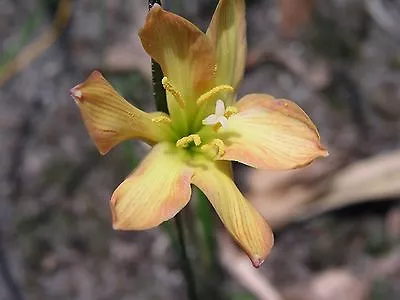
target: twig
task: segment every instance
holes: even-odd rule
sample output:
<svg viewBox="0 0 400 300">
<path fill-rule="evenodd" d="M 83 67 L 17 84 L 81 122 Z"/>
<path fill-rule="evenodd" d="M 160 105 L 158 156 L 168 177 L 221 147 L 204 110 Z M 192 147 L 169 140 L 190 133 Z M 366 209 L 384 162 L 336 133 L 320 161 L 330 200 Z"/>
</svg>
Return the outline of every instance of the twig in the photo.
<svg viewBox="0 0 400 300">
<path fill-rule="evenodd" d="M 70 17 L 71 11 L 70 5 L 71 6 L 70 0 L 61 0 L 58 6 L 55 18 L 53 24 L 44 32 L 38 38 L 34 40 L 18 53 L 14 59 L 7 65 L 3 73 L 0 77 L 0 87 L 2 86 L 10 79 L 16 74 L 25 68 L 34 60 L 39 56 L 53 44 L 58 38 L 68 23 Z"/>
<path fill-rule="evenodd" d="M 3 239 L 1 232 L 0 233 L 0 273 L 2 278 L 3 278 L 5 286 L 7 287 L 10 298 L 10 299 L 15 300 L 22 300 L 24 299 L 18 285 L 13 277 L 11 273 L 9 263 L 8 265 L 6 254 L 4 250 Z"/>
<path fill-rule="evenodd" d="M 365 0 L 366 8 L 369 13 L 374 21 L 384 30 L 397 40 L 400 41 L 400 34 L 398 24 L 399 13 L 398 10 L 399 9 L 392 5 L 388 5 L 386 6 L 382 0 Z"/>
<path fill-rule="evenodd" d="M 11 151 L 9 152 L 13 154 L 9 156 L 10 163 L 10 167 L 7 173 L 7 180 L 11 187 L 6 196 L 6 200 L 10 203 L 15 203 L 19 200 L 21 193 L 22 180 L 19 172 L 23 157 L 26 141 L 32 133 L 31 131 L 33 127 L 32 122 L 32 116 L 37 115 L 39 109 L 41 108 L 37 102 L 33 101 L 31 106 L 25 110 L 25 114 L 22 118 L 22 121 L 17 131 L 17 138 Z M 12 300 L 20 300 L 24 299 L 23 293 L 21 291 L 18 283 L 16 279 L 13 275 L 10 268 L 10 264 L 7 259 L 7 255 L 4 240 L 4 236 L 0 228 L 0 276 L 3 280 L 5 285 Z"/>
<path fill-rule="evenodd" d="M 223 265 L 229 273 L 258 299 L 263 300 L 283 300 L 283 296 L 279 292 L 268 279 L 261 274 L 254 268 L 250 265 L 248 258 L 240 252 L 238 252 L 235 245 L 234 246 L 229 237 L 225 233 L 220 235 L 220 257 Z"/>
</svg>

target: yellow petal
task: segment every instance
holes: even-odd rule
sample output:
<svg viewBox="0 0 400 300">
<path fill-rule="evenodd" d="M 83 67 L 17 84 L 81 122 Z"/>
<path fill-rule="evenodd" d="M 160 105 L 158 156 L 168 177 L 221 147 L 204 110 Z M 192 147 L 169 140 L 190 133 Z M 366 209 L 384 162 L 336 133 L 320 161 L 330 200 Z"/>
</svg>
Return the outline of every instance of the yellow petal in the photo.
<svg viewBox="0 0 400 300">
<path fill-rule="evenodd" d="M 114 192 L 111 201 L 111 205 L 114 229 L 123 230 L 140 230 L 152 228 L 173 217 L 188 203 L 191 195 L 190 181 L 193 173 L 192 169 L 185 164 L 174 146 L 166 143 L 160 143 L 155 146 L 140 165 L 126 180 L 122 182 Z"/>
<path fill-rule="evenodd" d="M 211 39 L 216 50 L 217 60 L 217 84 L 227 84 L 236 89 L 243 76 L 245 65 L 245 61 L 247 48 L 246 35 L 245 6 L 244 0 L 221 0 L 219 2 L 211 22 L 207 31 L 207 34 Z"/>
<path fill-rule="evenodd" d="M 326 149 L 321 145 L 319 135 L 315 126 L 306 114 L 294 103 L 288 100 L 280 99 L 274 99 L 271 95 L 254 94 L 246 96 L 239 101 L 236 106 L 238 109 L 239 113 L 230 117 L 228 121 L 227 129 L 221 128 L 219 137 L 225 141 L 225 152 L 221 159 L 238 161 L 253 167 L 268 169 L 290 169 L 303 166 L 308 164 L 319 157 L 328 155 Z"/>
<path fill-rule="evenodd" d="M 105 154 L 114 146 L 122 141 L 133 138 L 139 138 L 151 144 L 153 144 L 166 138 L 169 134 L 169 125 L 161 123 L 152 122 L 152 116 L 136 108 L 119 95 L 98 71 L 94 71 L 84 82 L 71 89 L 70 93 L 79 107 L 85 124 L 100 153 Z"/>
<path fill-rule="evenodd" d="M 207 36 L 194 25 L 185 19 L 179 16 L 164 10 L 158 5 L 154 5 L 147 16 L 144 26 L 139 33 L 144 48 L 148 54 L 160 64 L 164 74 L 168 79 L 171 85 L 179 92 L 186 103 L 194 103 L 200 95 L 209 90 L 214 83 L 216 62 L 213 48 L 211 43 Z M 171 114 L 176 107 L 171 107 L 171 98 L 168 103 Z"/>
<path fill-rule="evenodd" d="M 212 204 L 225 226 L 236 241 L 248 255 L 255 267 L 259 267 L 269 253 L 273 245 L 273 235 L 271 229 L 260 214 L 255 209 L 243 196 L 237 188 L 230 175 L 231 167 L 231 162 L 220 162 L 214 163 L 209 163 L 201 168 L 197 168 L 191 182 L 202 190 Z"/>
</svg>

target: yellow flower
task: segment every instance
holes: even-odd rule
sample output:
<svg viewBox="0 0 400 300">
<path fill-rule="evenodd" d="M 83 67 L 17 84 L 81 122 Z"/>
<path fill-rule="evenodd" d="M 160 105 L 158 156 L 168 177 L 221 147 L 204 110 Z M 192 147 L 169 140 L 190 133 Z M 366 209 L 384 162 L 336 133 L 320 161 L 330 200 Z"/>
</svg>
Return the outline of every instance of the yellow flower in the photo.
<svg viewBox="0 0 400 300">
<path fill-rule="evenodd" d="M 134 107 L 119 95 L 98 71 L 94 71 L 87 80 L 72 89 L 71 94 L 79 107 L 86 126 L 100 153 L 104 154 L 120 142 L 128 139 L 139 138 L 154 147 L 137 169 L 122 182 L 114 192 L 111 199 L 113 227 L 120 230 L 140 230 L 152 228 L 173 217 L 187 204 L 191 196 L 191 184 L 195 185 L 204 192 L 232 236 L 248 255 L 255 267 L 259 267 L 273 246 L 273 235 L 270 228 L 263 218 L 242 195 L 233 182 L 231 161 L 237 161 L 256 168 L 280 170 L 297 168 L 309 164 L 316 158 L 327 155 L 327 151 L 321 146 L 317 129 L 307 115 L 293 102 L 261 94 L 250 94 L 235 102 L 235 92 L 244 72 L 246 48 L 244 0 L 220 0 L 206 34 L 184 18 L 164 10 L 158 5 L 153 6 L 146 19 L 144 26 L 139 33 L 143 46 L 149 55 L 159 63 L 165 76 L 162 82 L 167 92 L 169 115 L 160 112 L 146 113 Z"/>
</svg>

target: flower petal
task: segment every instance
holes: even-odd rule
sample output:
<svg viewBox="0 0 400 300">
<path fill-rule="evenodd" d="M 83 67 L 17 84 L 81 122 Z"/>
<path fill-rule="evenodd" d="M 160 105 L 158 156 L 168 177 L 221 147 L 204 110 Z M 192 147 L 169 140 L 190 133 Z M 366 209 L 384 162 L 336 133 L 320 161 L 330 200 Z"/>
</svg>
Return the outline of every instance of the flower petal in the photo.
<svg viewBox="0 0 400 300">
<path fill-rule="evenodd" d="M 225 226 L 236 241 L 248 255 L 255 267 L 259 267 L 271 250 L 273 243 L 273 235 L 270 228 L 264 219 L 246 199 L 242 195 L 232 180 L 231 175 L 231 163 L 218 161 L 217 163 L 209 163 L 201 168 L 197 168 L 191 182 L 203 191 L 215 209 Z"/>
<path fill-rule="evenodd" d="M 151 144 L 165 139 L 169 131 L 167 124 L 152 122 L 151 115 L 144 112 L 138 109 L 129 103 L 117 93 L 102 75 L 99 71 L 94 71 L 84 82 L 74 87 L 70 92 L 80 109 L 82 117 L 91 137 L 95 143 L 98 149 L 101 154 L 106 154 L 109 150 L 122 141 L 133 138 L 139 138 Z"/>
<path fill-rule="evenodd" d="M 253 94 L 246 96 L 239 101 L 236 106 L 239 113 L 228 118 L 228 129 L 220 129 L 220 138 L 223 139 L 226 145 L 225 152 L 221 159 L 238 161 L 253 167 L 268 169 L 290 169 L 303 166 L 310 163 L 315 159 L 319 157 L 328 155 L 327 150 L 320 144 L 320 140 L 318 132 L 315 126 L 306 114 L 294 103 L 288 100 L 280 99 L 274 99 L 271 95 Z"/>
<path fill-rule="evenodd" d="M 165 11 L 158 5 L 154 5 L 148 14 L 143 28 L 140 30 L 139 35 L 144 48 L 149 55 L 159 63 L 165 76 L 167 76 L 170 82 L 179 92 L 185 101 L 194 103 L 200 95 L 209 90 L 214 82 L 215 76 L 215 64 L 216 66 L 214 51 L 211 43 L 205 34 L 189 21 L 175 14 Z"/>
<path fill-rule="evenodd" d="M 215 47 L 217 55 L 217 84 L 227 84 L 236 89 L 243 76 L 245 65 L 245 61 L 247 48 L 246 37 L 245 6 L 244 0 L 220 0 L 208 29 L 207 34 L 211 39 Z"/>
<path fill-rule="evenodd" d="M 160 143 L 155 146 L 137 169 L 122 182 L 114 192 L 111 201 L 111 205 L 114 229 L 123 230 L 140 230 L 152 228 L 173 217 L 188 203 L 191 195 L 190 181 L 194 170 L 185 164 L 174 146 L 166 143 Z"/>
</svg>

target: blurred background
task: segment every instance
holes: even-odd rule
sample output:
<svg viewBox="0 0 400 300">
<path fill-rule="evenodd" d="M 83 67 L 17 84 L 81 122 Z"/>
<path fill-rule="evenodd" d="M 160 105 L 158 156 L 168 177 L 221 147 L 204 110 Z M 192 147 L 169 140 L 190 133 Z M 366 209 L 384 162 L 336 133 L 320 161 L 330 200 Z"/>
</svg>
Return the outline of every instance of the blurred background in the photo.
<svg viewBox="0 0 400 300">
<path fill-rule="evenodd" d="M 294 100 L 305 110 L 316 124 L 331 155 L 303 169 L 285 172 L 258 171 L 235 164 L 235 178 L 240 188 L 269 221 L 276 234 L 276 244 L 269 258 L 259 270 L 253 269 L 249 260 L 232 242 L 206 202 L 197 210 L 193 204 L 185 211 L 187 235 L 191 244 L 188 250 L 196 273 L 200 299 L 273 300 L 400 300 L 400 0 L 247 0 L 248 61 L 239 96 L 254 91 Z M 131 0 L 0 0 L 0 296 L 0 300 L 71 299 L 77 300 L 138 299 L 186 299 L 185 283 L 168 225 L 144 232 L 117 232 L 112 230 L 108 200 L 112 192 L 149 149 L 139 142 L 127 142 L 103 157 L 98 154 L 85 129 L 78 110 L 68 91 L 95 69 L 101 70 L 119 92 L 137 106 L 148 111 L 155 109 L 151 85 L 150 59 L 142 50 L 137 34 L 147 12 L 147 1 Z M 184 16 L 206 31 L 217 0 L 170 0 L 163 3 L 167 8 Z"/>
</svg>

